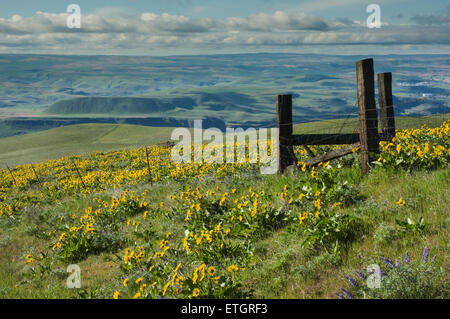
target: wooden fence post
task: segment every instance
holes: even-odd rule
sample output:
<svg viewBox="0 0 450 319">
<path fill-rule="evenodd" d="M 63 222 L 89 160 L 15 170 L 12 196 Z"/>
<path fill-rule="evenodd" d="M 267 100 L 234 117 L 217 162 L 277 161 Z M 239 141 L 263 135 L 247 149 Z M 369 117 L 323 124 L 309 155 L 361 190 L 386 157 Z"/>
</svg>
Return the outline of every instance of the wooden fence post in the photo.
<svg viewBox="0 0 450 319">
<path fill-rule="evenodd" d="M 39 186 L 42 192 L 42 184 L 40 180 L 39 176 L 36 171 L 33 165 L 34 164 L 30 164 L 33 172 L 34 172 L 34 174 L 38 182 Z"/>
<path fill-rule="evenodd" d="M 378 96 L 381 128 L 384 140 L 391 140 L 395 135 L 395 123 L 393 103 L 392 94 L 392 75 L 389 71 L 389 73 L 381 73 L 377 74 L 378 90 Z"/>
<path fill-rule="evenodd" d="M 86 190 L 86 186 L 81 175 L 79 170 L 75 162 L 71 156 L 71 160 L 74 165 L 79 178 L 85 190 Z"/>
<path fill-rule="evenodd" d="M 377 114 L 375 99 L 374 78 L 373 59 L 364 59 L 356 63 L 357 92 L 358 104 L 359 127 L 360 131 L 361 153 L 361 157 L 362 173 L 365 174 L 369 171 L 369 164 L 373 159 L 371 155 L 374 153 L 379 153 L 379 140 Z"/>
<path fill-rule="evenodd" d="M 277 118 L 277 126 L 279 134 L 278 141 L 278 173 L 280 174 L 284 172 L 287 167 L 291 165 L 296 164 L 296 160 L 293 149 L 293 146 L 290 140 L 291 140 L 293 131 L 292 114 L 292 95 L 277 95 L 277 102 L 276 106 Z"/>
<path fill-rule="evenodd" d="M 150 164 L 149 160 L 149 156 L 148 151 L 146 145 L 145 147 L 146 158 L 147 162 L 148 170 L 149 180 L 152 187 L 153 185 L 153 179 L 152 177 Z"/>
<path fill-rule="evenodd" d="M 12 177 L 13 183 L 14 186 L 18 186 L 18 185 L 12 172 L 8 165 L 6 165 L 7 168 L 9 172 L 11 177 Z"/>
</svg>

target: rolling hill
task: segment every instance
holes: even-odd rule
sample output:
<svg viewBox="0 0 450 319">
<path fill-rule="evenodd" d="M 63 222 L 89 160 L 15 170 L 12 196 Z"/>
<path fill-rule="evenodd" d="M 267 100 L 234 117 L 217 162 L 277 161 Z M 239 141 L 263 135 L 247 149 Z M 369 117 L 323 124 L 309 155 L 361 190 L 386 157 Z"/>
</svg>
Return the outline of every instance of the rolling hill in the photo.
<svg viewBox="0 0 450 319">
<path fill-rule="evenodd" d="M 45 131 L 0 139 L 0 162 L 4 167 L 6 163 L 11 166 L 20 164 L 41 162 L 46 160 L 59 158 L 72 154 L 84 154 L 99 151 L 107 151 L 139 147 L 146 145 L 152 145 L 168 140 L 173 129 L 169 127 L 149 127 L 133 125 L 103 124 L 80 124 L 57 128 Z"/>
<path fill-rule="evenodd" d="M 83 154 L 98 151 L 107 151 L 151 145 L 170 140 L 171 133 L 174 127 L 151 127 L 138 125 L 118 124 L 105 124 L 91 123 L 66 126 L 39 132 L 4 138 L 0 138 L 0 166 L 7 164 L 11 166 L 26 163 L 35 163 L 50 159 L 54 159 L 72 154 Z M 358 123 L 356 118 L 329 120 L 298 124 L 294 125 L 294 134 L 349 133 L 358 132 Z M 396 123 L 397 129 L 416 128 L 426 124 L 431 127 L 439 126 L 445 120 L 450 118 L 450 113 L 423 117 L 396 117 Z"/>
</svg>

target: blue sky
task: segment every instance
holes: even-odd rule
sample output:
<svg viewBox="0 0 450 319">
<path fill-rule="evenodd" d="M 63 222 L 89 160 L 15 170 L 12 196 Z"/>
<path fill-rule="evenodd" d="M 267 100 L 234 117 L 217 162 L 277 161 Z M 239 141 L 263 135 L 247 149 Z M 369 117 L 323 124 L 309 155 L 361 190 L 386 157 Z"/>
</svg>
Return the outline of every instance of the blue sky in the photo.
<svg viewBox="0 0 450 319">
<path fill-rule="evenodd" d="M 71 1 L 51 0 L 15 0 L 13 1 L 2 1 L 1 6 L 0 17 L 8 18 L 15 14 L 29 16 L 38 11 L 57 13 L 64 12 L 68 4 L 75 3 L 81 6 L 86 13 L 93 12 L 100 8 L 121 8 L 136 12 L 148 12 L 161 13 L 165 12 L 173 14 L 184 15 L 194 18 L 204 17 L 217 18 L 223 18 L 233 16 L 242 17 L 259 12 L 270 12 L 280 10 L 290 10 L 298 8 L 310 13 L 320 15 L 326 18 L 341 18 L 360 19 L 366 14 L 365 9 L 369 3 L 376 3 L 381 5 L 383 10 L 389 18 L 400 14 L 406 17 L 421 14 L 433 14 L 448 7 L 448 0 L 432 0 L 422 1 L 401 0 L 379 1 L 374 0 L 368 1 L 324 0 L 75 0 Z"/>
<path fill-rule="evenodd" d="M 76 0 L 69 1 L 52 0 L 13 0 L 0 3 L 0 53 L 51 53 L 64 54 L 68 52 L 83 54 L 120 54 L 159 55 L 174 54 L 284 51 L 289 52 L 320 52 L 326 50 L 334 53 L 385 52 L 388 48 L 393 53 L 411 52 L 416 53 L 439 53 L 448 52 L 450 43 L 449 36 L 450 5 L 447 0 L 373 0 L 369 1 L 353 0 L 161 0 Z M 70 30 L 65 26 L 67 17 L 66 8 L 71 3 L 79 4 L 82 12 L 82 29 Z M 367 16 L 366 6 L 374 2 L 380 6 L 382 27 L 378 29 L 368 29 L 366 23 Z"/>
</svg>

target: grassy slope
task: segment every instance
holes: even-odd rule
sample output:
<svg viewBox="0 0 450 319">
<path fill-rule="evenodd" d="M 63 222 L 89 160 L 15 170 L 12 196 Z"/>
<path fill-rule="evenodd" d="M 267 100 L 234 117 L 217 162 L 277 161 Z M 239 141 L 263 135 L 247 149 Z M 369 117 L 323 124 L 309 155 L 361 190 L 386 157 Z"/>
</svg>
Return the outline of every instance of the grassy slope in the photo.
<svg viewBox="0 0 450 319">
<path fill-rule="evenodd" d="M 149 127 L 130 125 L 100 124 L 82 124 L 58 128 L 41 132 L 11 137 L 0 139 L 0 163 L 7 163 L 11 166 L 20 164 L 40 162 L 50 159 L 54 159 L 72 154 L 82 154 L 97 151 L 106 151 L 137 147 L 148 145 L 153 145 L 169 139 L 173 128 Z"/>
<path fill-rule="evenodd" d="M 294 134 L 305 134 L 340 133 L 358 133 L 358 122 L 357 118 L 351 118 L 349 119 L 340 119 L 298 124 L 294 125 Z M 414 117 L 408 116 L 396 117 L 396 128 L 400 130 L 410 128 L 418 128 L 425 124 L 430 127 L 440 126 L 444 121 L 450 118 L 450 113 L 445 114 L 440 114 L 422 117 Z"/>
<path fill-rule="evenodd" d="M 0 163 L 12 166 L 27 163 L 34 163 L 57 158 L 72 154 L 80 154 L 98 151 L 107 151 L 156 144 L 170 139 L 173 128 L 157 127 L 148 127 L 132 125 L 100 124 L 82 124 L 63 127 L 40 132 L 0 139 Z M 294 125 L 294 134 L 322 133 L 357 132 L 357 119 L 339 119 L 327 121 L 298 124 Z M 450 114 L 421 117 L 398 117 L 395 124 L 399 129 L 420 127 L 423 123 L 432 127 L 440 125 L 444 120 L 449 118 Z"/>
<path fill-rule="evenodd" d="M 365 199 L 343 208 L 346 213 L 360 217 L 364 222 L 363 235 L 347 249 L 340 260 L 325 252 L 311 257 L 303 246 L 297 232 L 272 231 L 268 236 L 257 239 L 254 259 L 257 265 L 245 273 L 242 278 L 246 285 L 255 289 L 255 297 L 274 298 L 335 298 L 334 293 L 347 285 L 343 277 L 367 265 L 371 257 L 380 254 L 392 259 L 399 258 L 408 250 L 413 260 L 419 259 L 424 245 L 429 246 L 431 256 L 437 255 L 436 263 L 445 269 L 448 269 L 448 208 L 450 204 L 449 193 L 450 170 L 446 168 L 431 172 L 423 171 L 411 173 L 381 169 L 376 169 L 363 178 L 358 169 L 347 169 L 346 174 L 348 180 L 357 185 Z M 55 270 L 55 276 L 50 283 L 32 288 L 20 285 L 24 254 L 29 251 L 29 246 L 38 247 L 47 243 L 27 234 L 32 224 L 24 223 L 13 228 L 6 228 L 0 235 L 0 297 L 45 298 L 61 298 L 77 296 L 76 292 L 65 288 L 66 273 L 64 269 Z M 151 131 L 139 131 L 140 128 L 110 125 L 104 126 L 101 135 L 98 127 L 86 126 L 72 128 L 71 136 L 65 127 L 51 147 L 43 143 L 39 145 L 31 138 L 23 135 L 23 144 L 44 151 L 59 144 L 68 146 L 66 139 L 83 134 L 86 149 L 92 148 L 109 147 L 113 144 L 127 145 L 134 133 L 136 142 L 147 142 L 145 133 Z M 91 257 L 80 263 L 83 273 L 83 284 L 85 289 L 103 287 L 107 296 L 111 296 L 110 288 L 118 273 L 113 254 L 103 254 Z M 298 178 L 294 176 L 266 176 L 256 175 L 235 182 L 239 184 L 238 192 L 256 186 L 268 193 L 279 191 L 287 184 L 290 190 L 298 186 Z M 153 186 L 147 200 L 152 203 L 166 202 L 170 195 L 178 192 L 182 186 L 172 182 Z M 402 236 L 394 219 L 404 220 L 409 217 L 416 221 L 423 216 L 427 227 L 423 234 L 409 233 Z M 90 201 L 68 197 L 47 212 L 56 216 L 62 211 L 82 211 Z M 174 223 L 172 218 L 162 218 L 157 221 L 157 238 L 161 237 L 170 229 L 176 233 L 184 234 L 183 225 Z M 221 181 L 208 179 L 198 184 L 201 189 L 211 189 L 217 186 L 223 191 L 229 190 Z M 375 241 L 384 224 L 397 230 Z M 400 209 L 395 203 L 401 196 L 408 204 Z M 136 190 L 140 193 L 150 185 L 139 185 Z M 448 281 L 443 281 L 442 288 L 448 293 Z M 82 142 L 76 147 L 83 147 Z"/>
<path fill-rule="evenodd" d="M 296 232 L 291 233 L 281 230 L 272 232 L 255 240 L 254 266 L 241 276 L 245 286 L 255 288 L 254 298 L 335 298 L 334 293 L 347 285 L 343 275 L 354 275 L 353 271 L 375 262 L 380 263 L 379 259 L 374 257 L 380 254 L 392 259 L 400 259 L 407 250 L 413 260 L 420 260 L 422 249 L 426 244 L 430 249 L 430 256 L 437 255 L 436 263 L 445 269 L 449 266 L 447 258 L 448 250 L 448 209 L 450 202 L 448 195 L 450 173 L 449 169 L 411 174 L 400 171 L 377 170 L 362 178 L 357 169 L 348 169 L 347 177 L 359 186 L 362 194 L 367 200 L 343 208 L 345 212 L 361 218 L 363 222 L 362 236 L 347 248 L 340 259 L 323 251 L 319 254 L 311 256 L 301 244 L 303 238 Z M 30 251 L 29 246 L 39 247 L 47 243 L 27 234 L 33 225 L 24 223 L 12 228 L 6 228 L 0 237 L 0 297 L 13 298 L 66 298 L 78 296 L 76 291 L 65 288 L 66 273 L 64 268 L 53 269 L 54 275 L 48 285 L 36 285 L 31 290 L 29 285 L 21 285 L 24 255 Z M 119 271 L 114 261 L 114 254 L 103 253 L 88 258 L 78 264 L 82 270 L 83 289 L 96 291 L 98 297 L 111 297 Z M 280 191 L 285 184 L 292 190 L 298 183 L 298 176 L 254 176 L 240 181 L 239 190 L 244 193 L 251 186 L 269 192 Z M 404 220 L 409 217 L 415 220 L 423 216 L 428 227 L 422 235 L 411 233 L 401 236 L 401 232 L 396 231 L 380 241 L 374 240 L 381 224 L 396 227 L 395 218 Z M 179 191 L 180 185 L 176 182 L 152 186 L 148 201 L 156 204 L 162 200 L 167 202 L 170 195 Z M 165 235 L 168 229 L 178 236 L 184 234 L 183 224 L 170 217 L 160 217 L 154 223 L 158 238 Z M 57 216 L 62 209 L 66 211 L 83 210 L 90 199 L 65 198 L 58 206 L 49 209 L 48 213 Z M 223 192 L 227 189 L 220 181 L 212 182 L 208 179 L 198 184 L 201 190 L 219 187 Z M 395 202 L 401 197 L 408 201 L 405 207 L 399 208 Z M 150 185 L 140 185 L 136 190 L 140 192 L 146 189 L 150 189 Z M 442 282 L 443 290 L 448 292 L 448 281 Z M 136 216 L 134 220 L 140 220 L 142 216 Z M 123 256 L 122 250 L 118 255 Z"/>
<path fill-rule="evenodd" d="M 267 298 L 335 298 L 334 293 L 349 285 L 342 276 L 347 275 L 354 276 L 354 270 L 362 269 L 372 262 L 381 263 L 380 259 L 374 257 L 381 255 L 388 258 L 401 260 L 404 253 L 408 251 L 414 261 L 420 260 L 423 248 L 427 245 L 431 250 L 431 256 L 437 255 L 438 261 L 445 268 L 449 266 L 447 258 L 448 252 L 448 209 L 450 201 L 447 195 L 450 190 L 449 183 L 450 169 L 429 172 L 419 172 L 415 174 L 377 170 L 362 179 L 356 171 L 348 171 L 360 186 L 362 194 L 367 200 L 343 209 L 347 213 L 362 218 L 365 229 L 360 239 L 352 244 L 340 260 L 330 254 L 324 253 L 310 258 L 302 246 L 297 234 L 286 234 L 280 231 L 259 242 L 260 262 L 254 271 L 248 274 L 248 283 L 257 287 L 256 297 Z M 424 235 L 408 233 L 402 236 L 396 231 L 380 241 L 375 239 L 377 232 L 381 233 L 382 224 L 398 229 L 395 219 L 405 220 L 409 217 L 416 222 L 422 216 L 428 226 Z M 407 200 L 407 205 L 400 209 L 395 202 L 401 197 Z M 442 282 L 443 289 L 448 292 L 448 282 Z M 287 179 L 287 184 L 295 182 L 296 181 Z"/>
</svg>

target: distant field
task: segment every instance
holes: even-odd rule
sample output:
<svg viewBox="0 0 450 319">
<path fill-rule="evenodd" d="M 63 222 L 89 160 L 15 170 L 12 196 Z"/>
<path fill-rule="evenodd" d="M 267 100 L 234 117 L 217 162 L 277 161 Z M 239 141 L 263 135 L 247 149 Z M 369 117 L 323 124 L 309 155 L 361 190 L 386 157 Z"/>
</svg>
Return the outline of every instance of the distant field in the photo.
<svg viewBox="0 0 450 319">
<path fill-rule="evenodd" d="M 154 127 L 120 124 L 81 124 L 72 125 L 40 132 L 4 138 L 0 138 L 0 166 L 7 164 L 11 166 L 27 163 L 34 163 L 66 156 L 72 154 L 85 154 L 97 151 L 107 151 L 139 147 L 146 145 L 152 145 L 169 140 L 174 127 Z M 294 125 L 294 134 L 305 134 L 346 133 L 358 132 L 358 126 L 357 119 L 352 118 L 347 120 L 343 119 L 331 120 L 298 124 Z M 398 129 L 416 128 L 426 124 L 431 127 L 439 126 L 445 120 L 450 119 L 450 113 L 423 117 L 396 117 L 396 125 Z"/>
<path fill-rule="evenodd" d="M 134 148 L 146 145 L 153 145 L 169 139 L 173 128 L 167 127 L 148 127 L 133 125 L 93 124 L 82 124 L 58 128 L 45 131 L 0 139 L 0 161 L 2 168 L 6 164 L 12 166 L 27 163 L 34 163 L 66 156 L 72 154 L 84 154 L 99 151 L 108 151 L 129 148 Z"/>
<path fill-rule="evenodd" d="M 365 56 L 349 56 L 290 54 L 234 54 L 229 55 L 150 57 L 100 56 L 0 55 L 0 119 L 10 119 L 7 123 L 0 121 L 0 137 L 24 134 L 67 125 L 67 121 L 79 121 L 83 118 L 83 123 L 109 123 L 103 119 L 146 117 L 160 119 L 164 118 L 190 120 L 208 117 L 219 119 L 229 126 L 256 127 L 266 127 L 274 124 L 276 94 L 293 94 L 293 117 L 295 122 L 307 122 L 345 117 L 356 112 L 355 62 Z M 446 81 L 444 69 L 450 64 L 449 55 L 388 55 L 374 57 L 374 72 L 393 72 L 393 97 L 397 115 L 423 116 L 448 112 L 450 86 Z M 125 121 L 116 124 L 125 124 L 168 127 L 179 126 L 172 123 L 152 124 Z M 23 117 L 36 117 L 32 127 L 25 125 Z M 65 118 L 52 121 L 47 120 L 52 117 Z"/>
</svg>

